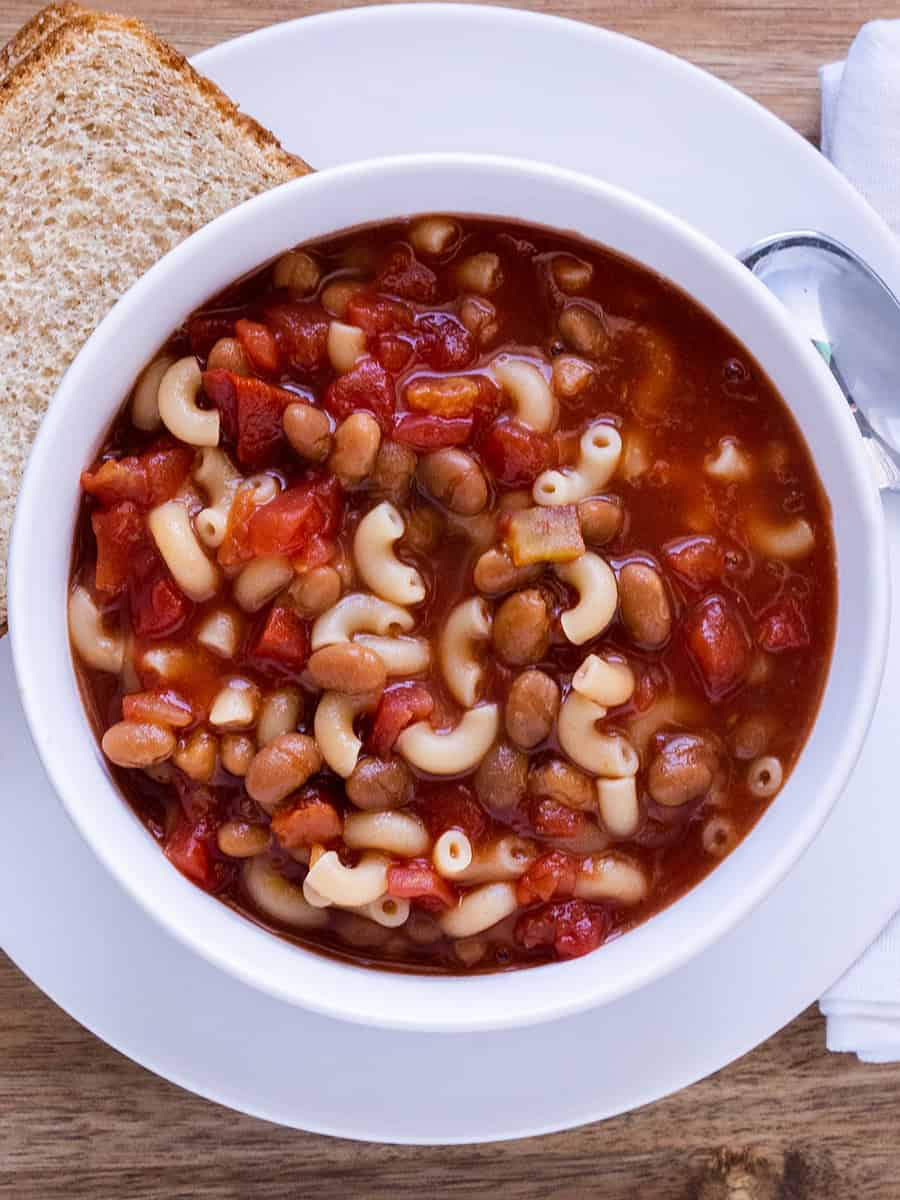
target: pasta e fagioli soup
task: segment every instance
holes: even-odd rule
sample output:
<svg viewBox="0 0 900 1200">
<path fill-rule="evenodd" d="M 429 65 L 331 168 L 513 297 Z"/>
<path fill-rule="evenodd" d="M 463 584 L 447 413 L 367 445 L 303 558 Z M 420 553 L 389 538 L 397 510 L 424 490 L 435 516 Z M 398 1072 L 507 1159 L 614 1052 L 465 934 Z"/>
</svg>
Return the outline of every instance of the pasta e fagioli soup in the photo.
<svg viewBox="0 0 900 1200">
<path fill-rule="evenodd" d="M 193 882 L 282 936 L 356 961 L 418 971 L 486 971 L 584 955 L 683 895 L 739 843 L 783 785 L 811 729 L 825 682 L 835 626 L 836 578 L 829 508 L 798 427 L 757 363 L 705 310 L 646 269 L 569 235 L 487 219 L 430 216 L 367 227 L 291 251 L 197 311 L 144 369 L 94 464 L 86 470 L 69 605 L 70 632 L 86 702 L 121 790 L 174 866 Z"/>
</svg>

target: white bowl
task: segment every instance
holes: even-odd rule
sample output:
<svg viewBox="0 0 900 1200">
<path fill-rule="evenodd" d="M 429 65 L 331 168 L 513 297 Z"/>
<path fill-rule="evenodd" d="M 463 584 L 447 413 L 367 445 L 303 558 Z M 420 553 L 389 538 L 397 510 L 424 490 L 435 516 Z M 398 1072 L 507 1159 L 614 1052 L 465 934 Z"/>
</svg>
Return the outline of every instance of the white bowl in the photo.
<svg viewBox="0 0 900 1200">
<path fill-rule="evenodd" d="M 224 215 L 166 256 L 129 291 L 95 332 L 65 376 L 35 444 L 19 499 L 10 562 L 10 628 L 19 687 L 36 746 L 67 811 L 93 850 L 131 895 L 185 945 L 256 988 L 328 1015 L 375 1026 L 455 1032 L 519 1026 L 551 1019 L 611 1001 L 678 967 L 725 933 L 770 891 L 816 835 L 856 761 L 877 696 L 887 637 L 888 585 L 881 507 L 849 409 L 818 355 L 792 328 L 783 309 L 749 273 L 719 247 L 667 213 L 619 189 L 558 168 L 498 158 L 460 155 L 420 155 L 343 166 L 287 184 Z M 84 713 L 67 640 L 66 601 L 80 470 L 91 461 L 140 368 L 188 314 L 229 283 L 299 242 L 369 222 L 429 211 L 496 215 L 576 232 L 646 265 L 684 289 L 731 330 L 764 367 L 800 423 L 832 505 L 839 574 L 839 605 L 835 652 L 821 709 L 809 742 L 784 789 L 748 837 L 713 873 L 678 902 L 623 937 L 585 958 L 513 972 L 471 977 L 425 977 L 366 969 L 312 953 L 272 936 L 193 886 L 174 869 L 116 790 Z"/>
</svg>

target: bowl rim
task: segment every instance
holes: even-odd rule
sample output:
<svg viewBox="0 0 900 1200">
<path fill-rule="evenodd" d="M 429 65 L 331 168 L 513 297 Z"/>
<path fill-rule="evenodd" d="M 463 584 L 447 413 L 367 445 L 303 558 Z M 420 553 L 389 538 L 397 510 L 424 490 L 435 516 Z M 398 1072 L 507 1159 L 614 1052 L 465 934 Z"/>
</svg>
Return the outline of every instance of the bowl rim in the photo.
<svg viewBox="0 0 900 1200">
<path fill-rule="evenodd" d="M 45 502 L 44 484 L 81 384 L 148 301 L 165 309 L 165 282 L 273 217 L 271 258 L 299 239 L 277 231 L 304 224 L 288 216 L 295 192 L 313 207 L 330 191 L 364 185 L 378 176 L 391 178 L 428 171 L 436 178 L 467 171 L 475 179 L 534 182 L 585 193 L 681 244 L 747 295 L 748 301 L 786 334 L 792 353 L 815 381 L 834 420 L 858 439 L 849 411 L 825 366 L 771 294 L 724 249 L 674 215 L 625 189 L 570 170 L 528 160 L 458 153 L 404 155 L 343 165 L 294 180 L 245 202 L 196 232 L 151 267 L 112 308 L 68 368 L 35 440 L 18 501 L 9 557 L 9 621 L 15 673 L 32 738 L 66 814 L 123 889 L 183 944 L 249 985 L 296 1004 L 338 1019 L 421 1032 L 470 1032 L 537 1024 L 609 1002 L 683 966 L 745 917 L 775 887 L 817 834 L 856 763 L 881 684 L 889 617 L 886 550 L 882 505 L 867 469 L 861 441 L 849 452 L 851 487 L 859 505 L 869 567 L 869 608 L 860 649 L 859 680 L 842 744 L 836 746 L 822 787 L 766 870 L 745 883 L 704 925 L 622 980 L 609 980 L 599 968 L 593 982 L 564 996 L 562 986 L 550 996 L 517 1005 L 530 977 L 553 971 L 562 985 L 575 963 L 553 963 L 491 976 L 426 976 L 379 970 L 405 993 L 405 1011 L 377 1009 L 366 998 L 371 989 L 341 986 L 374 972 L 339 959 L 323 958 L 273 935 L 182 879 L 142 828 L 147 848 L 179 882 L 220 911 L 211 919 L 222 935 L 210 942 L 178 916 L 186 894 L 164 904 L 142 873 L 96 827 L 47 723 L 37 655 L 30 654 L 42 627 L 32 618 L 28 595 L 39 584 L 39 559 L 29 538 L 32 517 Z M 250 964 L 229 949 L 229 921 L 288 951 L 299 961 L 326 963 L 334 983 L 307 989 Z M 483 1015 L 460 1001 L 463 986 L 474 997 L 479 981 L 507 981 L 494 988 L 506 1003 Z M 704 886 L 706 879 L 629 934 L 666 926 L 665 916 Z M 95 749 L 108 790 L 137 823 Z M 119 394 L 98 423 L 97 441 L 105 432 L 122 401 Z M 392 214 L 364 218 L 358 224 L 391 219 Z M 75 676 L 71 659 L 56 669 Z M 223 286 L 244 272 L 234 269 Z M 168 320 L 171 330 L 186 313 Z"/>
</svg>

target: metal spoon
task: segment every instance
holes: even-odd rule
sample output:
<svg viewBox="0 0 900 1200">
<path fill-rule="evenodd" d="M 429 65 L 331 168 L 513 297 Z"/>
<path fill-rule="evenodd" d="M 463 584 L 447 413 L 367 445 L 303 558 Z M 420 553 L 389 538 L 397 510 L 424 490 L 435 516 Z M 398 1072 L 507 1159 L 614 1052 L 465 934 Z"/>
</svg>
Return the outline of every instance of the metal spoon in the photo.
<svg viewBox="0 0 900 1200">
<path fill-rule="evenodd" d="M 900 492 L 900 303 L 885 283 L 862 259 L 836 240 L 816 231 L 795 231 L 775 235 L 758 242 L 737 257 L 781 300 L 824 358 L 848 400 L 871 458 L 877 483 L 883 489 Z"/>
</svg>

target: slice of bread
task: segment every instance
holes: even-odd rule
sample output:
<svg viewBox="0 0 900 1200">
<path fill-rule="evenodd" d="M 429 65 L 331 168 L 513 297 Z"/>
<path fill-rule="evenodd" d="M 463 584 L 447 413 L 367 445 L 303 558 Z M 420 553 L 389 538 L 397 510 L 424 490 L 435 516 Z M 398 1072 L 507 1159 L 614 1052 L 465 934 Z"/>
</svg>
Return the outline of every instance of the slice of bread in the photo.
<svg viewBox="0 0 900 1200">
<path fill-rule="evenodd" d="M 0 58 L 0 457 L 0 627 L 6 621 L 6 557 L 17 488 L 32 441 L 61 377 L 85 340 L 118 298 L 155 261 L 192 232 L 249 197 L 311 170 L 302 160 L 285 152 L 273 136 L 238 110 L 222 92 L 137 21 L 65 5 L 48 8 L 21 31 Z"/>
</svg>

